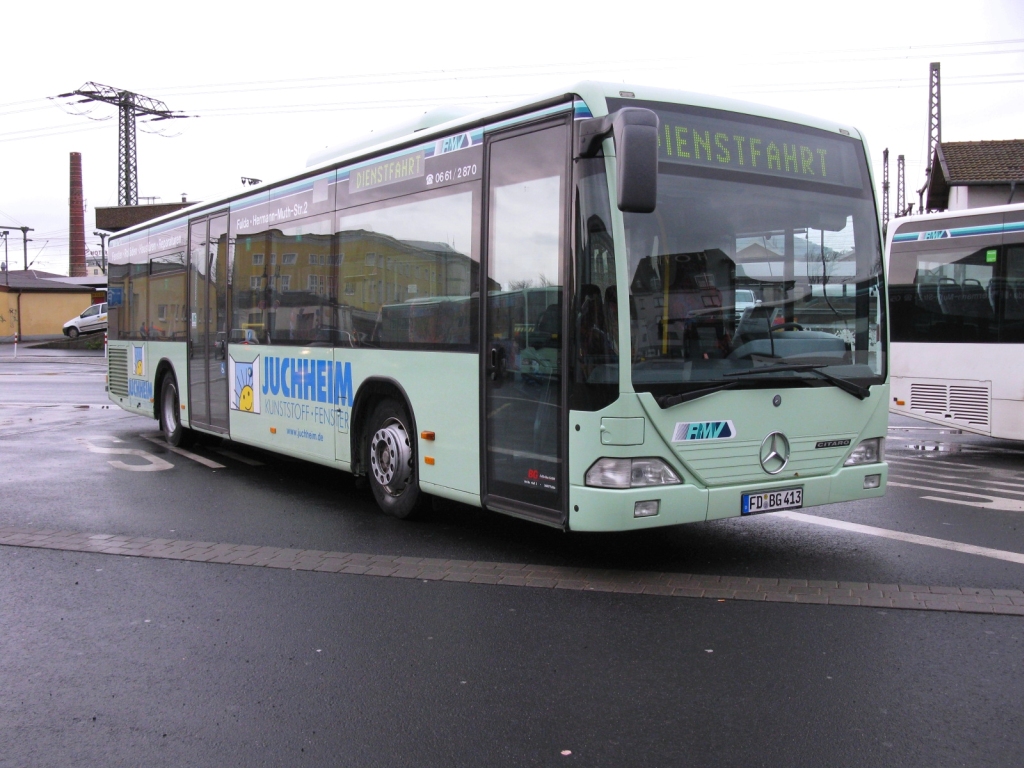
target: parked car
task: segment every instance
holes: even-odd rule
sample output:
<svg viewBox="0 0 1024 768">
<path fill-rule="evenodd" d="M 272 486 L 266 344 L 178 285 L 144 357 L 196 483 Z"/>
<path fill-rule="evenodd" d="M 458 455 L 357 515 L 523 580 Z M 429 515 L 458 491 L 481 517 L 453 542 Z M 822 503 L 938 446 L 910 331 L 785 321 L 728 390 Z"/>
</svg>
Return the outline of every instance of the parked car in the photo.
<svg viewBox="0 0 1024 768">
<path fill-rule="evenodd" d="M 738 321 L 747 309 L 752 308 L 756 305 L 754 294 L 752 290 L 742 289 L 735 290 L 735 314 Z"/>
<path fill-rule="evenodd" d="M 107 330 L 107 302 L 92 305 L 80 315 L 66 322 L 63 327 L 63 334 L 74 340 L 80 335 Z"/>
</svg>

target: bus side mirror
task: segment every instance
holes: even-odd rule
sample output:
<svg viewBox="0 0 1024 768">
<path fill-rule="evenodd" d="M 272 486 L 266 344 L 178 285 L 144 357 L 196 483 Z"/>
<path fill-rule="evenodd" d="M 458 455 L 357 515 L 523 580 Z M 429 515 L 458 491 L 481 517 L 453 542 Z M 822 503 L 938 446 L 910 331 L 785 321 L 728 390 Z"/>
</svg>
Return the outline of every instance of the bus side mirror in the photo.
<svg viewBox="0 0 1024 768">
<path fill-rule="evenodd" d="M 644 108 L 629 107 L 623 108 L 608 116 L 580 121 L 579 132 L 579 156 L 590 157 L 596 154 L 604 138 L 611 134 L 615 145 L 616 159 L 618 208 L 624 212 L 649 213 L 655 211 L 657 194 L 658 156 L 658 133 L 659 121 L 655 112 Z"/>
</svg>

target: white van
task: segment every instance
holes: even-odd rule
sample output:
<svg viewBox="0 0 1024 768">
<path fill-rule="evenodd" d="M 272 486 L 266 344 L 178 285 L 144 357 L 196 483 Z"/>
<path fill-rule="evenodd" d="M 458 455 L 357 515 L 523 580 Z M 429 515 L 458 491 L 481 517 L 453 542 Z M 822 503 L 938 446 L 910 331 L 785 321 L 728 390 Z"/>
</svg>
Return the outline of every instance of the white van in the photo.
<svg viewBox="0 0 1024 768">
<path fill-rule="evenodd" d="M 737 319 L 741 318 L 745 310 L 749 308 L 753 308 L 756 304 L 754 294 L 752 290 L 744 289 L 737 289 L 735 292 L 735 315 Z"/>
<path fill-rule="evenodd" d="M 107 330 L 107 302 L 92 305 L 80 315 L 66 322 L 63 327 L 63 334 L 72 339 L 77 338 L 80 334 L 84 334 Z"/>
</svg>

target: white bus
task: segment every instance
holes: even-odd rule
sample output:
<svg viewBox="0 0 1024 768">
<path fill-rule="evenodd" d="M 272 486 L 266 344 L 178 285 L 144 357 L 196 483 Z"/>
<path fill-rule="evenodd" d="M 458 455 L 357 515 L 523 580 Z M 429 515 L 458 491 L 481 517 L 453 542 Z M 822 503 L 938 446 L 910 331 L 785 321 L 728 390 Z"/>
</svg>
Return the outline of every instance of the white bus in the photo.
<svg viewBox="0 0 1024 768">
<path fill-rule="evenodd" d="M 968 432 L 1001 438 L 1024 439 L 1024 205 L 1010 205 L 908 217 L 891 221 L 887 246 L 892 355 L 891 412 L 941 425 L 954 426 Z"/>
<path fill-rule="evenodd" d="M 203 434 L 216 435 L 364 476 L 383 510 L 405 518 L 430 494 L 572 530 L 614 531 L 691 522 L 878 496 L 885 490 L 888 375 L 881 239 L 865 143 L 854 127 L 717 98 L 651 88 L 584 83 L 510 107 L 402 133 L 377 144 L 319 153 L 301 174 L 136 226 L 111 238 L 109 392 L 113 403 L 156 420 L 172 444 Z"/>
</svg>

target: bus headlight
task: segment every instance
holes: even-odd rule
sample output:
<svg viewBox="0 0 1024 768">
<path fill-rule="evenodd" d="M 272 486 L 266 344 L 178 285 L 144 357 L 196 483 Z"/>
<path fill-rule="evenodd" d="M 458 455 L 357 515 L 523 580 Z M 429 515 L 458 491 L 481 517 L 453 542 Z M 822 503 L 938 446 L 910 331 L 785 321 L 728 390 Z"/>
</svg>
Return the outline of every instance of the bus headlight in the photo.
<svg viewBox="0 0 1024 768">
<path fill-rule="evenodd" d="M 587 486 L 618 489 L 676 484 L 680 484 L 681 480 L 675 472 L 661 459 L 651 457 L 634 459 L 618 458 L 602 458 L 595 462 L 586 473 L 585 482 Z"/>
<path fill-rule="evenodd" d="M 844 463 L 844 466 L 852 466 L 856 465 L 878 463 L 882 461 L 884 456 L 884 438 L 872 438 L 860 442 Z"/>
</svg>

